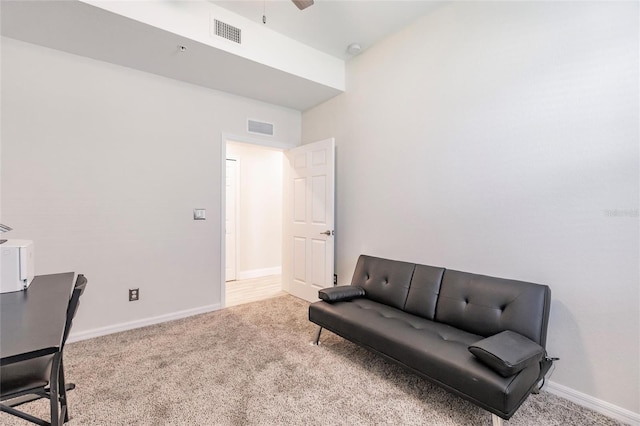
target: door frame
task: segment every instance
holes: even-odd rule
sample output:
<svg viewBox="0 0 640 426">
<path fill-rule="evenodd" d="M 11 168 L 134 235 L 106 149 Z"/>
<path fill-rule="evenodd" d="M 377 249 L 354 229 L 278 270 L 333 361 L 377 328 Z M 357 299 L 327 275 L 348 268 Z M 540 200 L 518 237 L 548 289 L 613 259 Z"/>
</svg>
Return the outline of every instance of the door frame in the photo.
<svg viewBox="0 0 640 426">
<path fill-rule="evenodd" d="M 235 174 L 234 178 L 235 184 L 235 196 L 233 202 L 235 204 L 234 213 L 235 211 L 234 224 L 235 227 L 234 232 L 234 240 L 235 238 L 234 247 L 234 265 L 233 269 L 234 279 L 237 279 L 237 269 L 238 249 L 237 245 L 238 235 L 237 228 L 239 221 L 239 213 L 238 208 L 240 196 L 239 191 L 239 182 L 240 168 L 241 166 L 239 158 L 227 156 L 225 160 L 225 166 L 228 166 L 229 161 L 235 161 Z M 227 203 L 226 190 L 227 186 L 225 181 L 225 224 L 224 228 L 225 232 L 224 236 L 225 240 L 225 283 L 227 280 L 226 272 L 227 268 L 226 261 L 228 249 L 226 245 L 227 231 L 226 227 L 227 211 Z"/>
<path fill-rule="evenodd" d="M 270 140 L 244 135 L 243 136 L 227 132 L 221 132 L 220 179 L 220 239 L 220 279 L 221 285 L 220 304 L 220 308 L 226 307 L 226 231 L 225 227 L 226 223 L 226 168 L 227 142 L 230 141 L 255 145 L 279 149 L 285 151 L 301 145 L 298 145 L 277 140 Z"/>
</svg>

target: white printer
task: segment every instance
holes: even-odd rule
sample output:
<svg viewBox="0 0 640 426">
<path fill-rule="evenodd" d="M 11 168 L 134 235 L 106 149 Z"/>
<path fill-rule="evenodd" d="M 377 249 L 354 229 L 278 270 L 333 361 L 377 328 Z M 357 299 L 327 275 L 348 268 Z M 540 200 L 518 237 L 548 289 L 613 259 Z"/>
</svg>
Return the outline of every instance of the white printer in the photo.
<svg viewBox="0 0 640 426">
<path fill-rule="evenodd" d="M 34 245 L 32 240 L 12 240 L 10 239 L 0 244 L 0 293 L 4 293 L 17 291 L 26 290 L 31 283 L 34 277 Z"/>
</svg>

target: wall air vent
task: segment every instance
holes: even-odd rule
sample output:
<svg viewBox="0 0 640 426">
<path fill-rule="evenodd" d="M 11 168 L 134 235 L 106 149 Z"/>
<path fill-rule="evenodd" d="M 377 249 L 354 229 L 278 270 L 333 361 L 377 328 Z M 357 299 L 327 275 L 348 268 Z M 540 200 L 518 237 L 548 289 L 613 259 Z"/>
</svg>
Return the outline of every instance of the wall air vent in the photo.
<svg viewBox="0 0 640 426">
<path fill-rule="evenodd" d="M 247 132 L 267 136 L 274 136 L 274 124 L 270 123 L 264 122 L 248 119 L 247 124 Z"/>
<path fill-rule="evenodd" d="M 213 25 L 214 33 L 215 35 L 226 39 L 236 43 L 241 44 L 241 29 L 233 26 L 221 21 L 214 19 Z"/>
</svg>

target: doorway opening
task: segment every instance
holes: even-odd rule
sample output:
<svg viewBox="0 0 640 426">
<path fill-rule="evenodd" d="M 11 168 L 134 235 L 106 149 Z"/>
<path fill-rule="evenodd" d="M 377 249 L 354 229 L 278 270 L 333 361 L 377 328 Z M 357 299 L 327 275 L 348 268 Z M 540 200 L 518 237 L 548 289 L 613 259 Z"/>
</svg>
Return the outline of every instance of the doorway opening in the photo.
<svg viewBox="0 0 640 426">
<path fill-rule="evenodd" d="M 225 206 L 225 307 L 264 299 L 282 294 L 283 186 L 283 176 L 284 154 L 282 149 L 270 147 L 226 139 Z"/>
</svg>

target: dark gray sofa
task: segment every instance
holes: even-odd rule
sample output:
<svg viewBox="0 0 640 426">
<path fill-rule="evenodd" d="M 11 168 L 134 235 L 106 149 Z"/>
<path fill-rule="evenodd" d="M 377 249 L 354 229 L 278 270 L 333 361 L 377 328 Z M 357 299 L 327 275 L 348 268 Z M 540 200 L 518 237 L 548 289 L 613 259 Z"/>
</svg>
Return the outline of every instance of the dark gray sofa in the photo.
<svg viewBox="0 0 640 426">
<path fill-rule="evenodd" d="M 315 341 L 317 345 L 322 327 L 389 359 L 491 412 L 494 424 L 502 424 L 502 419 L 509 419 L 532 392 L 536 392 L 553 361 L 546 356 L 545 346 L 551 294 L 548 286 L 519 281 L 491 277 L 428 266 L 361 255 L 358 261 L 351 285 L 334 287 L 320 291 L 321 300 L 309 306 L 309 320 L 320 326 Z"/>
</svg>

